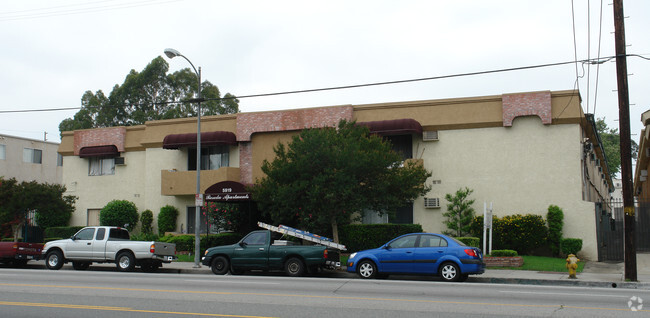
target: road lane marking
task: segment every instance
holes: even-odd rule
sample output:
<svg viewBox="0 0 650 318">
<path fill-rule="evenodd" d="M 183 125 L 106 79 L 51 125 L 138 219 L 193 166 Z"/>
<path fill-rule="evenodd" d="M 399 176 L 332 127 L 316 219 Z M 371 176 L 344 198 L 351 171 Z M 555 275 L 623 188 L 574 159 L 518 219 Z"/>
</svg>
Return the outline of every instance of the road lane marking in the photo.
<svg viewBox="0 0 650 318">
<path fill-rule="evenodd" d="M 596 294 L 592 294 L 570 293 L 557 293 L 543 292 L 545 293 L 539 292 L 515 291 L 499 291 L 502 293 L 528 294 L 545 295 L 558 295 L 577 296 L 598 297 L 605 297 L 610 298 L 614 297 L 621 298 L 629 298 L 629 295 L 614 295 Z"/>
<path fill-rule="evenodd" d="M 29 287 L 50 288 L 84 289 L 103 290 L 114 290 L 144 292 L 151 292 L 189 294 L 220 295 L 233 295 L 256 296 L 288 297 L 341 300 L 362 300 L 388 302 L 386 301 L 399 302 L 422 303 L 451 304 L 489 306 L 520 307 L 545 308 L 555 308 L 559 305 L 509 304 L 477 302 L 449 301 L 425 300 L 410 299 L 388 298 L 356 297 L 311 295 L 297 294 L 248 293 L 242 292 L 226 292 L 204 291 L 176 290 L 152 289 L 112 287 L 76 286 L 64 285 L 52 285 L 30 284 L 16 284 L 0 283 L 0 286 Z M 563 308 L 599 310 L 622 311 L 629 311 L 628 308 L 585 307 L 579 306 L 570 306 L 562 305 Z M 650 310 L 639 310 L 642 312 L 650 312 Z"/>
<path fill-rule="evenodd" d="M 83 309 L 92 310 L 113 311 L 141 313 L 169 314 L 178 315 L 203 316 L 220 317 L 258 318 L 271 318 L 273 317 L 260 316 L 238 315 L 207 313 L 171 312 L 173 311 L 146 310 L 142 310 L 125 307 L 111 307 L 103 306 L 81 305 L 64 304 L 42 303 L 12 302 L 0 301 L 0 306 L 38 307 L 72 309 Z"/>
<path fill-rule="evenodd" d="M 236 284 L 245 284 L 266 285 L 280 285 L 280 283 L 264 282 L 253 282 L 233 281 L 217 281 L 197 280 L 183 280 L 186 282 L 191 282 L 212 283 Z"/>
</svg>

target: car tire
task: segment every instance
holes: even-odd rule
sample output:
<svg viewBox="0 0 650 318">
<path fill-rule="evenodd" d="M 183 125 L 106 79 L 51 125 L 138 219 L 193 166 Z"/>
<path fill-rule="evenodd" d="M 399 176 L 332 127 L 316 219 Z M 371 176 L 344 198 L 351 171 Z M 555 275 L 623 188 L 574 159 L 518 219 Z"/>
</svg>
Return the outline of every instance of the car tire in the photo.
<svg viewBox="0 0 650 318">
<path fill-rule="evenodd" d="M 86 270 L 89 268 L 90 264 L 90 262 L 80 262 L 74 261 L 73 260 L 72 265 L 75 270 Z"/>
<path fill-rule="evenodd" d="M 128 252 L 123 252 L 119 254 L 118 255 L 115 262 L 117 267 L 119 271 L 126 272 L 134 271 L 133 270 L 135 266 L 135 258 L 132 253 Z"/>
<path fill-rule="evenodd" d="M 441 265 L 439 271 L 439 275 L 444 281 L 453 282 L 459 281 L 462 275 L 462 274 L 458 266 L 454 263 L 450 262 L 446 262 Z"/>
<path fill-rule="evenodd" d="M 65 260 L 64 259 L 63 255 L 60 251 L 56 250 L 55 250 L 48 253 L 47 254 L 45 259 L 46 267 L 51 270 L 59 270 L 63 265 Z"/>
<path fill-rule="evenodd" d="M 212 261 L 210 266 L 212 271 L 215 275 L 223 275 L 227 273 L 230 269 L 230 265 L 228 260 L 226 257 L 222 256 L 216 256 Z"/>
<path fill-rule="evenodd" d="M 303 275 L 305 270 L 305 266 L 303 262 L 298 258 L 293 257 L 293 258 L 288 259 L 285 264 L 285 271 L 288 276 L 294 277 L 298 277 Z"/>
<path fill-rule="evenodd" d="M 369 260 L 364 260 L 360 262 L 359 262 L 357 266 L 357 273 L 361 278 L 366 279 L 371 279 L 377 277 L 378 271 L 377 267 L 374 262 L 373 262 Z"/>
</svg>

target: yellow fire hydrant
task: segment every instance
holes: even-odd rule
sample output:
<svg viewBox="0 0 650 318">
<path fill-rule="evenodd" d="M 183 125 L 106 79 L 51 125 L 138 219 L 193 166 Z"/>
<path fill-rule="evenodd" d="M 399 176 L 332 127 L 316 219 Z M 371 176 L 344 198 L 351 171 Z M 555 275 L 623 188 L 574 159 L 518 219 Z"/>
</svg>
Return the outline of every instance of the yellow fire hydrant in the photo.
<svg viewBox="0 0 650 318">
<path fill-rule="evenodd" d="M 580 260 L 573 254 L 569 254 L 566 260 L 566 267 L 568 270 L 570 279 L 577 279 L 576 275 L 576 271 L 578 267 L 578 263 Z"/>
</svg>

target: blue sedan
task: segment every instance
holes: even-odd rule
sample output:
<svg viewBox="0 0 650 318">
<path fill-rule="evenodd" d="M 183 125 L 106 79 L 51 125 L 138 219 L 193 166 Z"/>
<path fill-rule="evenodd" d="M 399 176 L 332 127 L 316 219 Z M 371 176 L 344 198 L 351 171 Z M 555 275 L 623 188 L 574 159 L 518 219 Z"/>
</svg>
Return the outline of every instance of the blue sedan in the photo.
<svg viewBox="0 0 650 318">
<path fill-rule="evenodd" d="M 470 274 L 482 274 L 486 270 L 480 248 L 470 247 L 455 239 L 441 234 L 425 233 L 412 233 L 399 236 L 378 248 L 352 253 L 347 262 L 347 272 L 356 273 L 362 278 L 384 278 L 391 274 L 422 274 L 437 275 L 446 281 L 465 281 Z"/>
</svg>

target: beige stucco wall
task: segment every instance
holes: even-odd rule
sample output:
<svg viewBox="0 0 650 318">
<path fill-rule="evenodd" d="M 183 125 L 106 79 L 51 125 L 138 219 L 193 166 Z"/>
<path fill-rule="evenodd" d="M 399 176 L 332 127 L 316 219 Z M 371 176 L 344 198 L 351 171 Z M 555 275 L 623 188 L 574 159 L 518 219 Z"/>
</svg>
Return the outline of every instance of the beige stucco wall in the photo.
<svg viewBox="0 0 650 318">
<path fill-rule="evenodd" d="M 35 181 L 41 183 L 61 184 L 62 180 L 62 167 L 57 165 L 57 150 L 60 144 L 24 138 L 5 135 L 0 135 L 0 145 L 4 145 L 5 151 L 5 159 L 0 158 L 0 175 L 6 179 L 15 178 L 18 182 L 27 181 Z M 42 161 L 40 164 L 23 162 L 23 148 L 37 149 L 42 151 Z"/>
<path fill-rule="evenodd" d="M 484 202 L 493 203 L 494 213 L 498 216 L 513 214 L 539 214 L 545 217 L 548 206 L 552 204 L 557 205 L 565 211 L 564 237 L 583 238 L 582 257 L 597 260 L 594 208 L 593 203 L 582 201 L 581 160 L 581 128 L 578 124 L 562 125 L 543 125 L 538 117 L 516 118 L 512 127 L 484 128 L 439 131 L 439 141 L 417 142 L 414 148 L 414 154 L 423 154 L 425 167 L 433 173 L 431 180 L 441 180 L 440 184 L 433 185 L 430 193 L 425 197 L 440 198 L 441 209 L 424 209 L 423 198 L 414 202 L 414 223 L 420 223 L 426 231 L 440 232 L 445 230 L 442 213 L 446 211 L 445 193 L 453 193 L 464 186 L 474 190 L 471 198 L 476 200 L 473 208 L 482 216 Z"/>
</svg>

